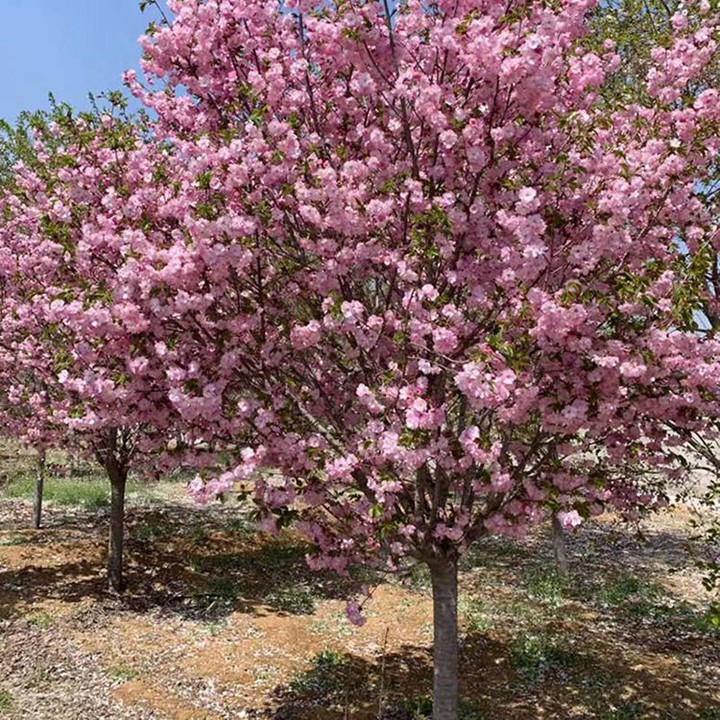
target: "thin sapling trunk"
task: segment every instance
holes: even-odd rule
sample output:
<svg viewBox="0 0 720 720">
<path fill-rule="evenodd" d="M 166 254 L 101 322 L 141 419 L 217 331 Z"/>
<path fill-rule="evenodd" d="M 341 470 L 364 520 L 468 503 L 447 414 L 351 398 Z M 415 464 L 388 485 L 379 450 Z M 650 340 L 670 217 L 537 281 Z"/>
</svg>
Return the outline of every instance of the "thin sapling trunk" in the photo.
<svg viewBox="0 0 720 720">
<path fill-rule="evenodd" d="M 457 563 L 448 559 L 439 559 L 430 563 L 433 595 L 434 649 L 433 712 L 433 720 L 458 720 L 459 689 L 458 678 L 459 654 L 457 609 Z"/>
<path fill-rule="evenodd" d="M 44 486 L 46 474 L 46 451 L 43 449 L 38 451 L 36 467 L 36 480 L 33 503 L 33 524 L 35 529 L 40 529 L 42 520 L 42 509 Z"/>
</svg>

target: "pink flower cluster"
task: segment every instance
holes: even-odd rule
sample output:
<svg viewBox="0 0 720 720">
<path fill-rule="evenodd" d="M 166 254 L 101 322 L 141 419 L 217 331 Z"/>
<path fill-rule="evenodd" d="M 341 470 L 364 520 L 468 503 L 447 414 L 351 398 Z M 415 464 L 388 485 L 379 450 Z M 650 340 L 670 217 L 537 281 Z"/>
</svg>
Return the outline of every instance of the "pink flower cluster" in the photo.
<svg viewBox="0 0 720 720">
<path fill-rule="evenodd" d="M 598 103 L 599 89 L 621 60 L 610 44 L 596 53 L 585 49 L 591 0 L 530 1 L 519 14 L 491 1 L 439 0 L 431 13 L 421 0 L 397 4 L 391 23 L 375 4 L 326 4 L 319 13 L 299 2 L 293 12 L 279 12 L 275 0 L 174 2 L 172 22 L 142 40 L 144 79 L 128 73 L 128 85 L 155 118 L 137 129 L 110 117 L 85 134 L 56 130 L 38 140 L 38 155 L 57 159 L 38 168 L 18 167 L 15 185 L 3 191 L 0 248 L 3 368 L 16 368 L 9 395 L 42 408 L 40 424 L 90 434 L 108 426 L 133 428 L 147 451 L 162 452 L 168 463 L 201 466 L 191 491 L 201 503 L 252 477 L 267 528 L 291 515 L 318 550 L 313 564 L 344 572 L 353 561 L 395 567 L 402 557 L 455 559 L 486 532 L 515 536 L 552 513 L 568 528 L 622 499 L 628 506 L 651 503 L 620 470 L 633 463 L 662 470 L 671 461 L 662 451 L 676 427 L 694 427 L 718 410 L 719 347 L 679 329 L 683 253 L 699 253 L 718 234 L 697 190 L 718 158 L 720 109 L 713 91 L 687 95 L 717 51 L 715 17 L 688 24 L 676 16 L 672 44 L 652 50 L 643 102 Z"/>
</svg>

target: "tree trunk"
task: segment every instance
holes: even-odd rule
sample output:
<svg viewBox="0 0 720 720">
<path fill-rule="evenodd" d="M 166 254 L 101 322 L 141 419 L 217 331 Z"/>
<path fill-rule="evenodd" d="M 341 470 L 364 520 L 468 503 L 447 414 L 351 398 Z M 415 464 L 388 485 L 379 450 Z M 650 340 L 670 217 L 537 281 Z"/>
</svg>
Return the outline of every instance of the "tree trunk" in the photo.
<svg viewBox="0 0 720 720">
<path fill-rule="evenodd" d="M 36 471 L 36 480 L 33 504 L 33 520 L 34 528 L 38 530 L 41 526 L 43 494 L 46 470 L 46 451 L 43 449 L 38 451 Z"/>
<path fill-rule="evenodd" d="M 558 576 L 564 579 L 568 578 L 569 572 L 566 549 L 565 536 L 563 528 L 557 517 L 553 515 L 552 524 L 552 541 Z"/>
<path fill-rule="evenodd" d="M 124 516 L 125 494 L 127 475 L 127 468 L 119 466 L 117 462 L 109 462 L 106 468 L 109 477 L 111 488 L 110 528 L 107 567 L 109 590 L 116 593 L 122 593 L 125 588 L 123 573 Z"/>
<path fill-rule="evenodd" d="M 458 678 L 459 654 L 457 610 L 457 564 L 449 559 L 440 559 L 430 563 L 433 594 L 434 647 L 433 720 L 458 720 L 459 689 Z"/>
</svg>

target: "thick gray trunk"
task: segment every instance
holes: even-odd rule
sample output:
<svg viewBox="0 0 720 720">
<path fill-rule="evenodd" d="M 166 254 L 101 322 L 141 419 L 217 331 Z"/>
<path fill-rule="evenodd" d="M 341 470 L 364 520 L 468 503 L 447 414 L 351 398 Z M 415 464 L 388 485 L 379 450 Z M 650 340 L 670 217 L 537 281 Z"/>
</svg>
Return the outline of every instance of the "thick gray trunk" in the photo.
<svg viewBox="0 0 720 720">
<path fill-rule="evenodd" d="M 553 516 L 552 523 L 552 537 L 553 547 L 556 564 L 556 570 L 559 576 L 564 579 L 568 578 L 569 572 L 564 531 L 560 522 L 556 516 Z"/>
<path fill-rule="evenodd" d="M 33 520 L 34 528 L 38 530 L 41 526 L 42 516 L 42 507 L 44 486 L 46 471 L 46 451 L 41 449 L 38 453 L 36 471 L 36 480 L 33 504 Z"/>
<path fill-rule="evenodd" d="M 458 677 L 459 655 L 457 609 L 457 566 L 455 562 L 444 559 L 433 561 L 430 565 L 433 595 L 434 647 L 433 720 L 457 720 L 458 716 L 459 688 Z"/>
<path fill-rule="evenodd" d="M 119 467 L 116 463 L 110 463 L 107 467 L 111 488 L 110 528 L 107 567 L 109 588 L 111 592 L 120 593 L 124 591 L 125 587 L 123 572 L 124 519 L 125 494 L 127 475 L 127 469 Z"/>
</svg>

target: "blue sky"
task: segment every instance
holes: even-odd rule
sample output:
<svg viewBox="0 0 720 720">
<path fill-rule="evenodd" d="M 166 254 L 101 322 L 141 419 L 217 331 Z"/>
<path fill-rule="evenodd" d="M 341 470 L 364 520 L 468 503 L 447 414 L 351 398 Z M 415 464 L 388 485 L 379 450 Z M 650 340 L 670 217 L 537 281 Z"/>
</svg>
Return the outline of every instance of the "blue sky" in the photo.
<svg viewBox="0 0 720 720">
<path fill-rule="evenodd" d="M 137 67 L 140 55 L 137 39 L 156 16 L 152 8 L 141 14 L 138 0 L 0 0 L 0 117 L 12 120 L 24 109 L 32 110 L 47 107 L 48 92 L 52 91 L 58 99 L 80 108 L 88 106 L 87 91 L 97 93 L 122 87 L 121 72 L 130 67 Z"/>
</svg>

